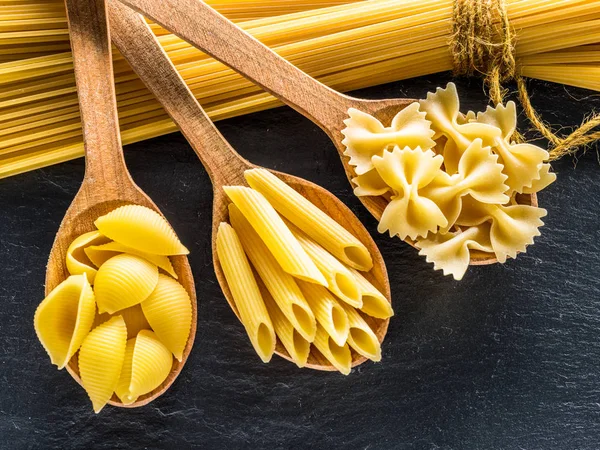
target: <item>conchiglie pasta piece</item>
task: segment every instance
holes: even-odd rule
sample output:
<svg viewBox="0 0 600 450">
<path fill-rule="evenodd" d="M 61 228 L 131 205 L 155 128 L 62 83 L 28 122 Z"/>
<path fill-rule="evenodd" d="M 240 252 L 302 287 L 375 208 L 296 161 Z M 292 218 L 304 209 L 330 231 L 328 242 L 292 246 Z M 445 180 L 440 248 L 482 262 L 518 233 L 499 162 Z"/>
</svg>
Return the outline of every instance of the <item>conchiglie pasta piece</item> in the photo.
<svg viewBox="0 0 600 450">
<path fill-rule="evenodd" d="M 160 214 L 146 207 L 138 205 L 127 205 L 118 208 L 105 215 L 98 218 L 94 223 L 102 234 L 117 242 L 137 250 L 158 255 L 184 255 L 189 253 L 186 247 L 182 244 L 169 224 Z"/>
<path fill-rule="evenodd" d="M 111 314 L 144 301 L 154 290 L 158 282 L 158 271 L 157 267 L 144 259 L 128 254 L 120 254 L 110 259 L 100 267 L 96 276 L 95 290 L 99 313 L 107 312 Z"/>
<path fill-rule="evenodd" d="M 163 383 L 171 371 L 173 360 L 172 352 L 157 338 L 156 334 L 148 330 L 142 330 L 136 337 L 127 341 L 127 345 L 123 367 L 117 387 L 115 392 L 124 404 L 130 404 L 136 401 L 138 397 L 151 392 Z"/>
<path fill-rule="evenodd" d="M 192 319 L 192 307 L 190 298 L 184 287 L 177 281 L 167 276 L 160 274 L 156 288 L 147 299 L 142 302 L 141 306 L 145 316 L 157 336 L 180 362 L 182 359 L 183 353 L 189 337 Z"/>
<path fill-rule="evenodd" d="M 140 304 L 135 305 L 124 309 L 115 314 L 123 317 L 126 325 L 129 339 L 136 337 L 141 330 L 150 330 L 151 328 L 143 312 Z M 111 319 L 114 315 L 103 313 L 96 316 L 94 323 L 95 327 Z"/>
<path fill-rule="evenodd" d="M 85 251 L 91 261 L 98 267 L 99 267 L 110 258 L 121 253 L 125 253 L 140 257 L 150 262 L 166 272 L 173 277 L 177 279 L 177 275 L 172 265 L 168 256 L 152 254 L 140 251 L 117 242 L 113 241 L 102 245 L 97 245 L 86 248 Z"/>
<path fill-rule="evenodd" d="M 110 399 L 117 386 L 124 360 L 127 338 L 127 332 L 125 323 L 121 315 L 112 318 L 107 322 L 97 327 L 88 334 L 81 347 L 79 354 L 79 370 L 82 384 L 92 402 L 94 410 L 97 414 L 103 408 Z"/>
<path fill-rule="evenodd" d="M 57 365 L 59 369 L 63 369 L 71 358 L 78 350 L 92 326 L 96 310 L 94 294 L 85 273 L 80 275 L 72 275 L 56 287 L 42 302 L 37 308 L 34 318 L 34 326 L 38 338 L 49 355 L 52 363 Z"/>
<path fill-rule="evenodd" d="M 85 252 L 86 247 L 99 244 L 103 244 L 109 240 L 97 230 L 79 236 L 71 243 L 67 250 L 66 261 L 67 269 L 71 275 L 86 274 L 90 284 L 94 284 L 94 279 L 97 271 L 95 267 L 92 266 L 93 262 L 89 260 Z"/>
</svg>

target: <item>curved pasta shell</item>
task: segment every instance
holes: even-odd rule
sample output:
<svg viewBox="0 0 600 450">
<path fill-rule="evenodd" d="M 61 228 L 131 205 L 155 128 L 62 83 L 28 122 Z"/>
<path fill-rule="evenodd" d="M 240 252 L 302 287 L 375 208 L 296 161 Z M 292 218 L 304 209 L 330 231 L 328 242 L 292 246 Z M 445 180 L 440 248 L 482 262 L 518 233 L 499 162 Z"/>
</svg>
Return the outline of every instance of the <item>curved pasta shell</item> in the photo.
<svg viewBox="0 0 600 450">
<path fill-rule="evenodd" d="M 156 287 L 158 280 L 158 271 L 157 267 L 144 259 L 128 254 L 120 254 L 110 259 L 100 267 L 96 276 L 95 291 L 99 313 L 107 312 L 111 314 L 139 303 L 146 299 Z"/>
<path fill-rule="evenodd" d="M 92 265 L 94 261 L 90 261 L 86 254 L 87 247 L 107 242 L 109 240 L 97 230 L 79 236 L 71 243 L 67 250 L 66 259 L 66 263 L 67 269 L 71 275 L 86 274 L 90 284 L 94 284 L 94 280 L 97 270 Z"/>
<path fill-rule="evenodd" d="M 128 339 L 136 337 L 141 330 L 150 330 L 151 328 L 141 308 L 140 304 L 135 305 L 121 310 L 116 314 L 123 317 L 127 328 Z M 109 320 L 114 316 L 107 313 L 97 314 L 93 325 L 97 326 Z"/>
<path fill-rule="evenodd" d="M 79 370 L 82 384 L 92 402 L 94 410 L 97 414 L 104 407 L 111 397 L 118 383 L 124 359 L 127 339 L 127 332 L 125 323 L 121 315 L 112 318 L 107 322 L 97 327 L 88 334 L 81 347 L 79 354 Z"/>
<path fill-rule="evenodd" d="M 140 251 L 161 255 L 182 255 L 190 253 L 182 244 L 169 224 L 160 214 L 146 207 L 138 205 L 127 205 L 118 208 L 105 215 L 98 218 L 94 223 L 102 234 L 117 242 Z"/>
<path fill-rule="evenodd" d="M 72 275 L 56 287 L 41 303 L 36 310 L 34 318 L 34 327 L 38 338 L 49 355 L 52 363 L 57 365 L 59 369 L 63 369 L 71 358 L 78 350 L 92 326 L 96 309 L 94 295 L 85 273 L 80 275 Z"/>
<path fill-rule="evenodd" d="M 180 362 L 190 333 L 192 318 L 192 307 L 190 298 L 184 287 L 177 281 L 167 276 L 160 274 L 156 288 L 147 299 L 142 302 L 141 306 L 145 316 L 153 330 L 161 341 L 174 355 Z"/>
<path fill-rule="evenodd" d="M 174 278 L 178 278 L 168 256 L 151 254 L 134 249 L 118 242 L 113 241 L 102 245 L 97 245 L 86 248 L 85 251 L 89 259 L 99 268 L 106 260 L 121 253 L 126 253 L 143 258 L 162 269 Z"/>
<path fill-rule="evenodd" d="M 169 349 L 157 338 L 156 334 L 148 330 L 142 330 L 136 337 L 128 341 L 125 355 L 125 359 L 116 391 L 117 395 L 124 404 L 131 404 L 140 396 L 149 393 L 161 385 L 170 373 L 173 361 L 173 356 Z"/>
</svg>

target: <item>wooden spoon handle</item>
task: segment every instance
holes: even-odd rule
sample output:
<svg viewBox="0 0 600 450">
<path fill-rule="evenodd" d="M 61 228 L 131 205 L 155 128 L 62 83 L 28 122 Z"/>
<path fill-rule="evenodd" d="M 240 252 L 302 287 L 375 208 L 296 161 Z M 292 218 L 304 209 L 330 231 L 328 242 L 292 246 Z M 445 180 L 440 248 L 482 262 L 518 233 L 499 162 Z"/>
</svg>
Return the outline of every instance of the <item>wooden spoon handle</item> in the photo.
<svg viewBox="0 0 600 450">
<path fill-rule="evenodd" d="M 234 150 L 220 133 L 206 114 L 172 63 L 142 16 L 117 1 L 109 1 L 108 6 L 112 40 L 133 69 L 175 122 L 197 154 L 208 172 L 215 187 L 230 184 L 249 164 Z"/>
<path fill-rule="evenodd" d="M 119 129 L 111 52 L 106 15 L 105 0 L 65 0 L 70 36 L 81 117 L 86 160 L 86 184 L 108 186 L 118 182 L 130 182 L 123 156 Z"/>
<path fill-rule="evenodd" d="M 339 126 L 340 121 L 347 117 L 347 110 L 351 103 L 349 98 L 317 81 L 281 57 L 200 0 L 119 0 L 126 4 L 188 42 L 229 66 L 307 117 L 326 131 Z"/>
</svg>

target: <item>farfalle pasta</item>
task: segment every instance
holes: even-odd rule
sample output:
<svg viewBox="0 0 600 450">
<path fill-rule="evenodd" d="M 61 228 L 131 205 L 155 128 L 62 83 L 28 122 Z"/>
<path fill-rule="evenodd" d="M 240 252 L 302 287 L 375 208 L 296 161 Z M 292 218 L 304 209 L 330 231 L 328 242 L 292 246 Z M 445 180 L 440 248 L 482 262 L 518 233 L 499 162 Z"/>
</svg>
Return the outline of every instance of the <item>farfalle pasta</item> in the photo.
<svg viewBox="0 0 600 450">
<path fill-rule="evenodd" d="M 34 319 L 35 330 L 51 361 L 61 369 L 67 365 L 78 374 L 97 414 L 109 401 L 129 406 L 143 396 L 149 395 L 167 379 L 173 367 L 173 357 L 181 361 L 190 336 L 192 317 L 192 305 L 188 291 L 175 279 L 177 275 L 170 260 L 170 256 L 187 252 L 164 218 L 148 209 L 137 205 L 126 205 L 98 218 L 95 223 L 103 227 L 75 238 L 67 250 L 65 264 L 71 275 L 56 287 L 37 308 Z M 158 253 L 148 253 L 152 248 Z M 144 217 L 149 220 L 144 226 Z"/>
<path fill-rule="evenodd" d="M 439 88 L 424 99 L 409 105 L 405 114 L 394 117 L 405 117 L 388 127 L 366 113 L 351 109 L 344 130 L 346 150 L 356 174 L 352 180 L 356 187 L 354 191 L 357 196 L 382 196 L 387 202 L 377 230 L 407 240 L 420 249 L 420 254 L 446 274 L 461 279 L 470 263 L 472 249 L 503 262 L 525 251 L 539 233 L 546 211 L 535 206 L 515 204 L 517 194 L 535 194 L 557 179 L 548 162 L 548 152 L 534 145 L 510 141 L 516 127 L 516 108 L 513 101 L 478 113 L 472 111 L 462 114 L 455 85 L 450 82 L 446 88 Z M 425 136 L 430 136 L 434 141 L 423 146 L 416 143 Z M 414 142 L 410 144 L 409 132 L 414 132 Z M 404 128 L 397 126 L 401 123 L 410 124 Z M 407 144 L 399 147 L 400 138 Z"/>
</svg>

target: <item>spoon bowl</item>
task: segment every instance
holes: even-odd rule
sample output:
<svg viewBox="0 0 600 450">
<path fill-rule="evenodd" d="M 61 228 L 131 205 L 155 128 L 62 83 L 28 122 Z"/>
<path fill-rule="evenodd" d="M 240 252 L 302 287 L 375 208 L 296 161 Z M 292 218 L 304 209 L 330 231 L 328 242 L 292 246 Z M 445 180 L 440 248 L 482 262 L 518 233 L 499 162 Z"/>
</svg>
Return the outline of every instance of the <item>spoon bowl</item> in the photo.
<svg viewBox="0 0 600 450">
<path fill-rule="evenodd" d="M 231 308 L 239 319 L 239 314 L 221 267 L 216 250 L 217 229 L 220 223 L 229 221 L 228 208 L 229 201 L 222 187 L 233 185 L 248 186 L 243 171 L 259 167 L 247 161 L 236 152 L 219 132 L 204 112 L 162 48 L 143 17 L 116 1 L 109 1 L 109 11 L 111 31 L 113 42 L 144 83 L 160 102 L 178 126 L 204 165 L 212 181 L 213 190 L 212 250 L 216 277 Z M 390 288 L 384 261 L 371 236 L 358 219 L 340 200 L 327 190 L 309 181 L 287 174 L 270 171 L 277 176 L 339 223 L 362 242 L 368 248 L 373 260 L 373 269 L 365 275 L 390 301 Z M 321 370 L 336 370 L 324 357 L 313 348 L 309 357 L 308 367 Z M 389 319 L 382 319 L 366 318 L 381 343 L 387 331 Z M 287 359 L 291 359 L 279 341 L 275 352 Z M 360 364 L 367 359 L 353 352 L 353 366 Z"/>
<path fill-rule="evenodd" d="M 67 250 L 73 240 L 82 234 L 96 229 L 94 223 L 97 218 L 123 205 L 133 204 L 147 207 L 162 215 L 158 208 L 146 194 L 135 184 L 126 168 L 121 147 L 112 74 L 112 65 L 104 0 L 66 0 L 78 93 L 82 118 L 86 157 L 86 171 L 81 187 L 67 211 L 58 229 L 48 260 L 45 291 L 46 295 L 69 276 L 66 263 Z M 146 404 L 166 391 L 180 372 L 192 348 L 196 331 L 197 309 L 194 283 L 187 256 L 173 256 L 171 260 L 179 281 L 189 294 L 192 305 L 192 325 L 181 363 L 175 359 L 170 373 L 164 382 L 151 392 L 140 397 L 133 404 L 125 405 L 114 395 L 108 404 L 124 407 L 138 407 Z M 81 385 L 78 364 L 78 353 L 67 364 L 68 373 Z"/>
</svg>

